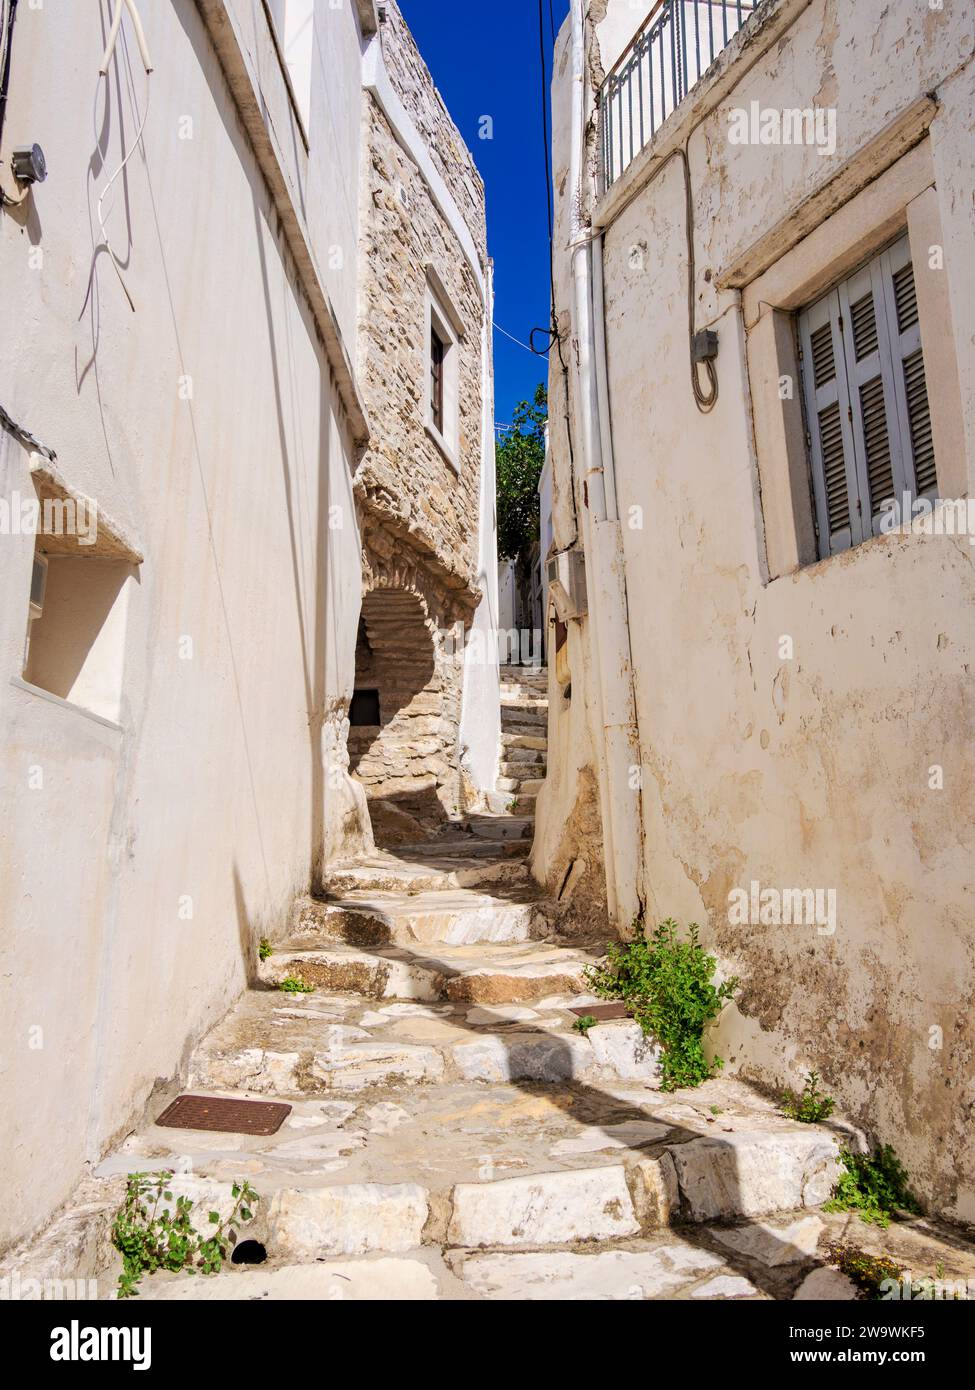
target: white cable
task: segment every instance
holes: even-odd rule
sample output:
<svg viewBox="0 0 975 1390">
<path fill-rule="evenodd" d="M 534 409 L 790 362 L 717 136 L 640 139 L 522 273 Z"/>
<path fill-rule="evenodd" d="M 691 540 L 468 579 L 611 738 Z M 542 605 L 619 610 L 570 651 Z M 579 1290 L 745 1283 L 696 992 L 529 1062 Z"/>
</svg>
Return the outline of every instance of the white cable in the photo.
<svg viewBox="0 0 975 1390">
<path fill-rule="evenodd" d="M 131 309 L 135 313 L 135 305 L 124 281 L 118 259 L 111 244 L 102 215 L 103 202 L 116 180 L 124 171 L 130 159 L 142 142 L 149 111 L 151 90 L 150 79 L 153 68 L 141 20 L 134 0 L 117 0 L 115 12 L 100 70 L 98 76 L 107 78 L 109 66 L 116 48 L 124 8 L 128 9 L 147 76 L 145 107 L 143 117 L 134 142 L 104 188 L 98 200 L 97 215 L 103 241 Z"/>
</svg>

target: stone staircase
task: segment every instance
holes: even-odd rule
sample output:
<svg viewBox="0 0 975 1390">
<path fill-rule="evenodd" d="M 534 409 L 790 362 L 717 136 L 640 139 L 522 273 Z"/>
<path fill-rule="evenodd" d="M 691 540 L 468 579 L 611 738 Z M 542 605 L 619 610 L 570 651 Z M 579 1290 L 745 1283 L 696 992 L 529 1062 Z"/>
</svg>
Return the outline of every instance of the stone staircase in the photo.
<svg viewBox="0 0 975 1390">
<path fill-rule="evenodd" d="M 659 1055 L 630 1020 L 603 1021 L 581 1034 L 572 1009 L 592 1006 L 584 974 L 600 949 L 559 940 L 552 911 L 506 843 L 459 834 L 451 841 L 374 856 L 333 870 L 325 897 L 297 902 L 288 934 L 260 966 L 259 979 L 191 1055 L 184 1091 L 202 1095 L 286 1099 L 293 1108 L 277 1134 L 268 1137 L 176 1130 L 149 1123 L 100 1164 L 78 1201 L 19 1268 L 68 1268 L 81 1250 L 104 1298 L 115 1287 L 109 1225 L 128 1172 L 174 1168 L 173 1193 L 190 1197 L 202 1228 L 209 1210 L 230 1211 L 234 1180 L 250 1180 L 261 1198 L 240 1253 L 263 1246 L 264 1263 L 228 1265 L 215 1279 L 160 1274 L 142 1282 L 142 1298 L 522 1299 L 851 1297 L 851 1287 L 817 1257 L 817 1247 L 848 1220 L 818 1211 L 835 1181 L 840 1143 L 858 1141 L 845 1125 L 803 1126 L 784 1118 L 772 1102 L 730 1077 L 672 1095 L 659 1091 Z M 279 986 L 289 979 L 313 988 L 310 994 L 285 994 Z M 171 1090 L 152 1106 L 157 1116 L 172 1097 Z"/>
<path fill-rule="evenodd" d="M 487 817 L 470 816 L 470 830 L 488 838 L 527 841 L 529 846 L 534 833 L 535 801 L 547 771 L 548 668 L 524 666 L 501 666 L 501 738 L 499 773 L 495 791 L 486 796 Z"/>
</svg>

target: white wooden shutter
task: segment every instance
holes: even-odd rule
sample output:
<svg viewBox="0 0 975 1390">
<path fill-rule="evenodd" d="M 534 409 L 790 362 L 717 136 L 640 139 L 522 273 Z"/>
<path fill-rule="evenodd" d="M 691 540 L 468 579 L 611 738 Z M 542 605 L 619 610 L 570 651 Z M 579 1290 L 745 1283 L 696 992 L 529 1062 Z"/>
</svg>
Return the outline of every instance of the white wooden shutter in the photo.
<svg viewBox="0 0 975 1390">
<path fill-rule="evenodd" d="M 914 496 L 923 494 L 932 497 L 937 496 L 937 477 L 913 267 L 908 239 L 904 237 L 882 255 L 881 260 L 892 360 L 894 394 L 903 446 L 907 490 Z"/>
<path fill-rule="evenodd" d="M 912 263 L 907 236 L 902 238 L 800 315 L 799 324 L 804 389 L 821 555 L 833 554 L 880 532 L 885 502 L 924 494 L 936 496 L 937 480 Z"/>
<path fill-rule="evenodd" d="M 849 394 L 840 320 L 839 298 L 835 289 L 799 316 L 804 386 L 813 468 L 813 477 L 821 555 L 840 552 L 862 539 L 855 451 L 849 411 Z"/>
</svg>

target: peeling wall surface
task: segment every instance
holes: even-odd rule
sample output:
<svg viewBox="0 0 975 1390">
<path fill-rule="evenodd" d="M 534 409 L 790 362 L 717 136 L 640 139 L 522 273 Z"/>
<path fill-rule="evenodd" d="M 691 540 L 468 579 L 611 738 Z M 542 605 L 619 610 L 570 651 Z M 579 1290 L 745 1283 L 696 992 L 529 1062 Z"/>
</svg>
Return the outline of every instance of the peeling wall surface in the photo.
<svg viewBox="0 0 975 1390">
<path fill-rule="evenodd" d="M 766 314 L 792 315 L 840 277 L 898 234 L 911 233 L 942 497 L 970 497 L 975 466 L 975 346 L 972 317 L 975 68 L 970 6 L 893 0 L 881 7 L 816 0 L 769 0 L 613 190 L 589 207 L 603 228 L 608 375 L 640 741 L 647 916 L 699 922 L 723 969 L 742 978 L 736 1006 L 725 1013 L 715 1045 L 733 1069 L 772 1087 L 799 1082 L 805 1068 L 816 1067 L 843 1106 L 879 1141 L 893 1143 L 930 1207 L 960 1220 L 975 1221 L 975 1075 L 972 766 L 975 552 L 965 535 L 884 535 L 816 563 L 800 563 L 796 535 L 803 499 L 790 501 L 786 529 L 771 507 L 788 466 L 786 443 L 771 448 L 767 420 L 782 413 L 779 367 L 762 347 Z M 710 415 L 697 411 L 689 380 L 685 195 L 681 163 L 653 157 L 684 144 L 691 170 L 696 260 L 695 327 L 719 332 L 719 400 Z M 828 108 L 836 113 L 836 149 L 729 142 L 729 109 Z M 835 891 L 835 929 L 735 921 L 728 894 L 752 885 Z M 590 78 L 609 68 L 640 16 L 614 0 L 591 8 Z M 553 92 L 556 196 L 563 230 L 568 198 L 566 30 L 560 38 Z M 571 778 L 539 808 L 544 847 L 538 873 L 572 810 Z M 564 432 L 553 430 L 557 539 L 569 543 L 557 503 L 570 475 Z M 567 311 L 568 256 L 560 256 L 558 310 Z M 557 733 L 550 737 L 550 782 L 566 750 Z M 772 562 L 772 550 L 787 532 L 792 562 Z M 911 122 L 927 94 L 935 94 L 934 114 Z"/>
<path fill-rule="evenodd" d="M 383 119 L 362 91 L 364 49 L 356 4 L 316 5 L 310 113 L 303 129 L 261 0 L 179 0 L 141 6 L 154 67 L 143 146 L 133 147 L 146 104 L 146 79 L 127 19 L 107 80 L 98 76 L 110 16 L 108 5 L 19 6 L 0 165 L 8 194 L 10 149 L 36 141 L 44 147 L 51 176 L 0 222 L 0 259 L 6 327 L 0 346 L 0 400 L 11 416 L 57 452 L 60 473 L 131 545 L 54 561 L 27 680 L 23 678 L 34 538 L 9 523 L 12 501 L 35 496 L 30 450 L 0 431 L 3 604 L 0 613 L 0 784 L 4 813 L 0 833 L 0 1012 L 5 1027 L 0 1072 L 6 1141 L 0 1246 L 37 1228 L 106 1148 L 138 1121 L 155 1087 L 177 1083 L 192 1045 L 231 1005 L 255 967 L 258 939 L 284 931 L 294 898 L 316 884 L 324 864 L 373 843 L 364 790 L 349 774 L 348 720 L 362 592 L 415 570 L 416 550 L 362 548 L 380 527 L 373 512 L 362 529 L 354 485 L 367 408 L 370 458 L 388 457 L 411 401 L 406 374 L 424 382 L 426 363 L 403 359 L 381 390 L 368 345 L 359 249 L 380 214 L 400 225 L 389 142 L 369 143 L 367 132 Z M 469 618 L 477 599 L 482 304 L 444 237 L 429 247 L 472 319 L 470 451 L 450 499 L 418 523 L 435 554 L 457 559 L 430 589 L 446 609 L 452 594 Z M 409 469 L 436 468 L 403 448 L 384 486 L 390 513 L 408 514 L 399 489 Z M 98 199 L 127 153 L 130 158 L 105 199 L 103 218 L 135 311 L 131 310 L 99 231 Z M 69 566 L 106 566 L 103 583 L 74 582 Z M 402 169 L 418 205 L 424 196 L 413 169 Z"/>
</svg>

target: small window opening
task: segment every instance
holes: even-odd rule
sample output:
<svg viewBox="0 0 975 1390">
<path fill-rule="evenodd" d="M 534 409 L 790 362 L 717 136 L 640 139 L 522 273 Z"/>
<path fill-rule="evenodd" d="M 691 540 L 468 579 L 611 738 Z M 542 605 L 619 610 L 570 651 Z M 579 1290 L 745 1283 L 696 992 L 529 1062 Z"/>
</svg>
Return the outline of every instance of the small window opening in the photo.
<svg viewBox="0 0 975 1390">
<path fill-rule="evenodd" d="M 432 327 L 430 352 L 431 364 L 431 416 L 433 424 L 440 433 L 444 433 L 444 373 L 445 345 L 435 329 Z"/>
<path fill-rule="evenodd" d="M 381 723 L 381 712 L 379 690 L 374 689 L 355 690 L 350 705 L 350 725 L 354 727 L 378 727 Z"/>
</svg>

